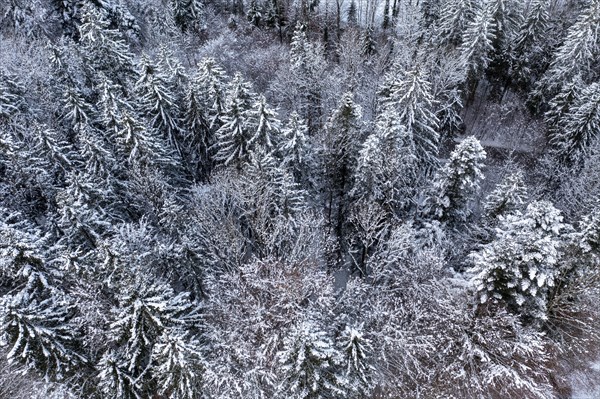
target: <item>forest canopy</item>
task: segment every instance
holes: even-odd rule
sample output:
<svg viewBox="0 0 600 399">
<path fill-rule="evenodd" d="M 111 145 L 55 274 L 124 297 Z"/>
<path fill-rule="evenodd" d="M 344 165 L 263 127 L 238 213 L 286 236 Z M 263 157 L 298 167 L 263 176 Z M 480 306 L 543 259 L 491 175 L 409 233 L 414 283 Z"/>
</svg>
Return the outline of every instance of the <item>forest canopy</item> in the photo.
<svg viewBox="0 0 600 399">
<path fill-rule="evenodd" d="M 324 399 L 331 398 L 569 398 L 582 389 L 598 389 L 600 378 L 593 366 L 600 356 L 600 0 L 4 0 L 0 2 L 0 399 L 39 398 L 207 399 L 256 398 Z"/>
</svg>

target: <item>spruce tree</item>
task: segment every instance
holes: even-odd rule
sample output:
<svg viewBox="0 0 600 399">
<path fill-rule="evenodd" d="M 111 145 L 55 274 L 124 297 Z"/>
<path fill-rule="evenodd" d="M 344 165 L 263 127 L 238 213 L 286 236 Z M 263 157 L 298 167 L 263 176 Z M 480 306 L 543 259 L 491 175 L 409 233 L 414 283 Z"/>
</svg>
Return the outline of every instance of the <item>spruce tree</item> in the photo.
<svg viewBox="0 0 600 399">
<path fill-rule="evenodd" d="M 236 74 L 227 91 L 226 106 L 224 114 L 222 118 L 222 125 L 216 133 L 216 149 L 215 160 L 226 165 L 235 165 L 239 170 L 244 163 L 248 161 L 249 157 L 249 141 L 252 137 L 249 128 L 249 121 L 252 104 L 255 95 L 252 91 L 250 84 L 246 82 L 240 74 Z"/>
<path fill-rule="evenodd" d="M 479 181 L 485 178 L 481 170 L 486 157 L 486 153 L 477 139 L 472 136 L 464 139 L 453 151 L 447 164 L 439 171 L 434 180 L 432 192 L 427 201 L 430 214 L 443 221 L 458 222 L 465 221 L 470 213 L 467 205 L 472 195 L 479 187 Z"/>
<path fill-rule="evenodd" d="M 421 169 L 426 171 L 437 165 L 437 160 L 439 141 L 439 121 L 434 111 L 435 103 L 432 93 L 431 85 L 422 71 L 415 69 L 388 75 L 386 81 L 381 89 L 379 94 L 382 110 L 390 110 L 398 113 L 398 123 L 404 126 L 414 142 L 416 157 Z"/>
<path fill-rule="evenodd" d="M 296 399 L 317 399 L 326 398 L 344 394 L 335 375 L 335 367 L 339 360 L 339 355 L 330 339 L 325 332 L 317 330 L 310 323 L 302 323 L 294 329 L 284 342 L 284 349 L 278 355 L 284 382 L 283 389 L 289 397 Z"/>
<path fill-rule="evenodd" d="M 481 250 L 472 255 L 476 273 L 474 283 L 480 303 L 503 301 L 513 311 L 534 322 L 548 320 L 547 303 L 550 292 L 557 283 L 561 270 L 561 259 L 566 240 L 565 234 L 571 228 L 562 222 L 563 218 L 559 211 L 550 203 L 546 201 L 530 203 L 524 213 L 517 212 L 501 219 L 501 225 L 498 229 L 496 239 Z"/>
<path fill-rule="evenodd" d="M 564 116 L 559 123 L 560 128 L 551 138 L 550 143 L 555 147 L 558 157 L 562 160 L 568 163 L 573 163 L 582 160 L 589 148 L 597 139 L 600 128 L 600 83 L 594 83 L 583 88 L 580 95 L 575 99 Z"/>
</svg>

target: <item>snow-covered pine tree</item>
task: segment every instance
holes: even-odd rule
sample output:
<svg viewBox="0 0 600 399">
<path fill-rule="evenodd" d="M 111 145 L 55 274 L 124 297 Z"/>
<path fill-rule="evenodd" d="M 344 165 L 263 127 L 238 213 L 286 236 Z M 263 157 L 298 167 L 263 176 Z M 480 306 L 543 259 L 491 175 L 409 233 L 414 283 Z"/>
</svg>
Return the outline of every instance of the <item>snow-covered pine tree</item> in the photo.
<svg viewBox="0 0 600 399">
<path fill-rule="evenodd" d="M 544 115 L 544 120 L 548 128 L 549 134 L 551 137 L 555 134 L 560 133 L 563 127 L 561 124 L 569 112 L 571 106 L 575 100 L 581 96 L 581 92 L 584 85 L 583 81 L 578 76 L 571 81 L 564 84 L 558 92 L 547 105 L 549 109 Z"/>
<path fill-rule="evenodd" d="M 181 155 L 180 140 L 179 136 L 180 130 L 179 108 L 175 101 L 175 96 L 169 83 L 170 79 L 163 72 L 158 66 L 145 55 L 142 55 L 138 63 L 139 80 L 136 83 L 136 91 L 139 97 L 138 108 L 139 113 L 147 118 L 150 122 L 150 126 L 158 130 Z"/>
<path fill-rule="evenodd" d="M 557 129 L 549 141 L 555 148 L 557 156 L 563 161 L 572 164 L 580 162 L 584 159 L 589 148 L 593 143 L 597 141 L 600 130 L 600 83 L 596 82 L 584 87 L 568 108 L 568 110 L 559 122 L 560 129 Z"/>
<path fill-rule="evenodd" d="M 278 152 L 282 159 L 282 165 L 293 173 L 295 181 L 306 187 L 310 179 L 310 175 L 314 161 L 308 140 L 308 128 L 305 123 L 296 112 L 292 112 L 285 126 L 281 132 L 281 139 L 278 146 Z"/>
<path fill-rule="evenodd" d="M 586 84 L 599 77 L 593 66 L 598 62 L 600 54 L 600 33 L 598 29 L 600 25 L 600 0 L 590 0 L 577 20 L 569 29 L 564 40 L 556 52 L 552 62 L 544 77 L 538 82 L 535 94 L 543 98 L 551 98 L 578 75 Z"/>
<path fill-rule="evenodd" d="M 108 350 L 101 358 L 97 365 L 98 373 L 98 390 L 104 395 L 110 397 L 128 399 L 142 399 L 144 395 L 141 388 L 141 382 L 129 373 L 126 362 L 122 359 L 112 350 Z"/>
<path fill-rule="evenodd" d="M 181 399 L 195 399 L 200 397 L 203 366 L 203 358 L 200 347 L 198 339 L 188 336 L 181 328 L 176 327 L 165 330 L 154 347 L 152 356 L 155 360 L 152 371 L 153 377 L 156 381 L 160 395 Z"/>
<path fill-rule="evenodd" d="M 207 179 L 213 166 L 212 156 L 208 150 L 214 143 L 214 130 L 210 126 L 210 117 L 206 102 L 206 94 L 201 94 L 199 85 L 194 81 L 189 84 L 185 93 L 183 126 L 185 133 L 184 140 L 186 144 L 186 152 L 187 162 L 191 164 L 191 168 L 194 172 L 196 179 L 203 180 Z"/>
<path fill-rule="evenodd" d="M 469 215 L 468 202 L 473 194 L 479 187 L 479 181 L 485 177 L 482 172 L 483 162 L 486 157 L 486 152 L 474 135 L 466 138 L 452 151 L 448 163 L 439 171 L 434 180 L 432 190 L 426 201 L 429 214 L 442 221 L 456 222 L 465 221 Z"/>
<path fill-rule="evenodd" d="M 327 140 L 324 157 L 328 195 L 327 202 L 329 218 L 328 222 L 335 227 L 339 240 L 343 240 L 345 219 L 349 204 L 347 196 L 353 184 L 352 178 L 355 169 L 363 133 L 362 108 L 354 102 L 354 95 L 349 92 L 343 95 L 337 107 L 333 112 L 326 126 Z"/>
<path fill-rule="evenodd" d="M 75 313 L 75 306 L 67 297 L 56 289 L 46 288 L 43 293 L 38 290 L 34 291 L 27 287 L 16 294 L 0 297 L 0 331 L 3 341 L 9 344 L 10 349 L 7 356 L 9 362 L 19 362 L 44 374 L 48 377 L 60 380 L 76 372 L 76 366 L 86 362 L 84 357 L 77 353 L 76 327 L 71 321 Z"/>
<path fill-rule="evenodd" d="M 277 354 L 281 364 L 280 369 L 282 373 L 283 383 L 281 394 L 289 398 L 298 399 L 324 399 L 345 394 L 335 374 L 335 367 L 340 361 L 340 353 L 336 349 L 330 337 L 311 322 L 305 321 L 296 326 L 284 340 L 284 349 Z"/>
<path fill-rule="evenodd" d="M 201 0 L 170 0 L 171 9 L 173 14 L 174 21 L 184 34 L 189 31 L 198 32 L 202 29 L 204 13 L 204 6 Z"/>
<path fill-rule="evenodd" d="M 95 129 L 87 123 L 82 123 L 75 126 L 80 156 L 84 161 L 84 166 L 87 173 L 107 181 L 111 178 L 117 164 L 112 152 L 99 131 Z"/>
<path fill-rule="evenodd" d="M 120 121 L 125 111 L 132 112 L 131 108 L 127 102 L 122 98 L 119 86 L 116 85 L 106 77 L 102 77 L 97 89 L 99 93 L 98 110 L 98 117 L 96 122 L 102 126 L 106 132 L 106 136 L 114 142 L 121 127 Z"/>
<path fill-rule="evenodd" d="M 451 45 L 456 46 L 460 45 L 464 33 L 468 23 L 472 20 L 476 5 L 473 0 L 445 0 L 440 7 L 440 16 L 435 25 L 436 41 L 443 45 Z"/>
<path fill-rule="evenodd" d="M 323 84 L 322 80 L 324 69 L 326 63 L 322 53 L 322 49 L 319 45 L 311 43 L 308 39 L 303 25 L 298 24 L 294 31 L 290 46 L 290 64 L 289 71 L 286 71 L 289 81 L 286 81 L 286 87 L 281 88 L 292 97 L 291 106 L 299 113 L 302 118 L 306 120 L 311 134 L 315 132 L 320 126 L 322 114 L 322 94 Z"/>
<path fill-rule="evenodd" d="M 377 50 L 377 44 L 374 37 L 374 32 L 372 27 L 368 26 L 364 31 L 362 35 L 362 46 L 361 51 L 363 56 L 368 57 L 372 56 L 372 55 L 376 54 Z"/>
<path fill-rule="evenodd" d="M 3 70 L 0 70 L 0 122 L 9 120 L 18 113 L 26 109 L 26 102 L 24 98 L 26 91 L 26 89 L 16 76 L 10 74 Z"/>
<path fill-rule="evenodd" d="M 277 118 L 277 112 L 268 105 L 264 96 L 260 95 L 253 105 L 252 109 L 248 113 L 248 127 L 250 135 L 248 142 L 248 147 L 251 152 L 253 148 L 262 147 L 269 151 L 271 151 L 277 147 L 280 139 L 280 130 L 281 132 L 280 122 Z"/>
<path fill-rule="evenodd" d="M 79 124 L 85 124 L 92 119 L 93 121 L 92 107 L 83 97 L 79 90 L 72 88 L 67 88 L 63 96 L 62 104 L 64 113 L 63 118 L 69 122 L 71 128 Z"/>
<path fill-rule="evenodd" d="M 112 194 L 103 188 L 103 184 L 94 176 L 85 172 L 76 173 L 72 171 L 66 179 L 68 185 L 57 193 L 56 198 L 58 209 L 56 222 L 61 234 L 59 241 L 68 247 L 76 247 L 80 245 L 84 245 L 90 248 L 95 248 L 101 239 L 102 235 L 112 227 L 106 212 L 100 205 L 100 201 L 110 202 Z"/>
<path fill-rule="evenodd" d="M 525 213 L 517 212 L 501 218 L 501 224 L 497 231 L 497 238 L 481 250 L 471 255 L 475 266 L 474 270 L 477 274 L 473 281 L 477 292 L 478 300 L 483 303 L 503 301 L 512 310 L 533 321 L 543 321 L 547 319 L 547 303 L 548 295 L 558 281 L 561 270 L 562 251 L 567 242 L 565 233 L 568 233 L 571 227 L 563 223 L 563 218 L 559 211 L 550 202 L 540 201 L 529 204 Z"/>
<path fill-rule="evenodd" d="M 528 194 L 524 181 L 523 171 L 519 170 L 505 177 L 485 199 L 484 208 L 487 215 L 494 219 L 512 213 L 517 210 L 524 204 Z"/>
<path fill-rule="evenodd" d="M 138 381 L 142 381 L 150 377 L 151 370 L 150 368 L 155 360 L 152 356 L 153 349 L 166 329 L 179 325 L 183 327 L 188 323 L 196 322 L 195 308 L 187 293 L 176 294 L 169 285 L 160 281 L 151 282 L 147 276 L 140 275 L 118 295 L 118 307 L 114 309 L 114 317 L 110 327 L 110 337 L 112 341 L 120 350 L 119 356 L 124 362 L 126 372 Z"/>
<path fill-rule="evenodd" d="M 265 224 L 271 224 L 278 218 L 289 219 L 307 208 L 306 203 L 305 193 L 295 180 L 293 175 L 274 155 L 263 148 L 259 148 L 251 152 L 244 178 L 249 192 L 252 196 L 249 200 L 249 210 L 256 212 L 255 216 L 262 217 Z"/>
<path fill-rule="evenodd" d="M 416 179 L 416 157 L 414 153 L 414 145 L 411 137 L 404 126 L 400 124 L 397 116 L 392 110 L 388 109 L 378 115 L 374 133 L 369 136 L 363 144 L 358 157 L 355 179 L 352 195 L 362 200 L 374 201 L 382 205 L 387 211 L 392 213 L 405 207 L 411 203 Z"/>
<path fill-rule="evenodd" d="M 127 165 L 145 168 L 151 166 L 165 166 L 169 165 L 173 166 L 177 163 L 171 153 L 167 144 L 154 129 L 148 128 L 141 122 L 128 112 L 124 112 L 122 117 L 119 122 L 122 127 L 117 133 L 116 138 L 116 152 L 126 159 Z"/>
<path fill-rule="evenodd" d="M 83 9 L 82 21 L 79 29 L 82 57 L 88 70 L 89 78 L 95 80 L 99 78 L 99 73 L 118 83 L 125 88 L 129 87 L 130 80 L 134 78 L 135 72 L 133 61 L 134 56 L 120 31 L 111 27 L 111 22 L 108 18 L 106 11 L 88 2 Z"/>
<path fill-rule="evenodd" d="M 421 169 L 427 171 L 438 164 L 438 160 L 439 132 L 438 134 L 439 123 L 434 108 L 436 102 L 432 94 L 431 85 L 422 71 L 415 69 L 389 74 L 381 90 L 379 94 L 382 107 L 380 111 L 387 110 L 398 112 L 398 123 L 404 126 L 414 142 L 417 161 Z"/>
<path fill-rule="evenodd" d="M 227 92 L 227 82 L 228 78 L 226 73 L 216 62 L 213 58 L 203 58 L 200 63 L 196 74 L 191 84 L 191 89 L 196 91 L 197 96 L 201 97 L 206 104 L 210 125 L 213 129 L 218 128 L 221 124 L 221 119 L 224 115 Z"/>
<path fill-rule="evenodd" d="M 364 335 L 364 324 L 356 326 L 346 326 L 336 341 L 338 347 L 338 351 L 343 355 L 340 364 L 341 369 L 338 378 L 341 384 L 347 391 L 349 397 L 369 397 L 375 387 L 373 376 L 375 369 L 372 363 L 372 342 Z"/>
<path fill-rule="evenodd" d="M 499 32 L 498 22 L 495 18 L 496 9 L 493 2 L 485 2 L 481 5 L 477 6 L 472 20 L 467 25 L 463 33 L 460 47 L 459 49 L 463 66 L 469 79 L 476 80 L 479 74 L 485 71 L 490 63 L 495 41 Z"/>
<path fill-rule="evenodd" d="M 241 74 L 237 73 L 234 77 L 229 86 L 227 92 L 224 114 L 222 118 L 222 125 L 216 133 L 216 141 L 215 145 L 216 149 L 215 160 L 222 163 L 227 166 L 235 165 L 239 171 L 243 164 L 249 160 L 249 141 L 252 136 L 248 129 L 250 113 L 255 96 L 249 83 L 244 80 Z"/>
<path fill-rule="evenodd" d="M 511 51 L 511 55 L 512 73 L 522 87 L 529 89 L 536 78 L 538 78 L 545 64 L 545 53 L 543 41 L 549 25 L 550 16 L 549 9 L 550 4 L 544 0 L 532 0 L 524 19 L 521 23 L 517 31 Z"/>
</svg>

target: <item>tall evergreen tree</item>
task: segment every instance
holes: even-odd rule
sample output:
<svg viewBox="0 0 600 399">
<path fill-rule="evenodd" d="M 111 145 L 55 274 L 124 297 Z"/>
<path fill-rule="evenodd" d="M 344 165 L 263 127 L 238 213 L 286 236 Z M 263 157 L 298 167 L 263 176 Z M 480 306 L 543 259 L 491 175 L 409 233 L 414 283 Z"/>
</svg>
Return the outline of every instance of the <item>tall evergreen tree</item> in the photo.
<svg viewBox="0 0 600 399">
<path fill-rule="evenodd" d="M 420 166 L 425 170 L 429 169 L 437 164 L 437 160 L 439 141 L 439 135 L 438 131 L 439 123 L 434 110 L 435 102 L 431 90 L 431 85 L 422 71 L 415 69 L 408 71 L 403 71 L 389 75 L 380 92 L 380 99 L 383 109 L 389 109 L 399 113 L 398 122 L 404 126 L 412 137 L 415 147 L 415 155 Z"/>
<path fill-rule="evenodd" d="M 427 200 L 430 213 L 440 220 L 455 222 L 465 221 L 470 212 L 467 206 L 469 200 L 474 191 L 479 188 L 479 181 L 485 178 L 481 170 L 486 157 L 486 153 L 477 139 L 471 136 L 464 139 L 453 151 L 447 164 L 439 171 L 434 180 L 432 193 Z"/>
<path fill-rule="evenodd" d="M 249 160 L 249 141 L 252 137 L 249 131 L 249 121 L 252 104 L 255 95 L 252 91 L 250 84 L 245 81 L 239 72 L 229 85 L 227 92 L 225 113 L 222 118 L 222 125 L 216 133 L 216 149 L 215 160 L 226 165 L 235 165 L 239 170 L 243 164 Z"/>
</svg>

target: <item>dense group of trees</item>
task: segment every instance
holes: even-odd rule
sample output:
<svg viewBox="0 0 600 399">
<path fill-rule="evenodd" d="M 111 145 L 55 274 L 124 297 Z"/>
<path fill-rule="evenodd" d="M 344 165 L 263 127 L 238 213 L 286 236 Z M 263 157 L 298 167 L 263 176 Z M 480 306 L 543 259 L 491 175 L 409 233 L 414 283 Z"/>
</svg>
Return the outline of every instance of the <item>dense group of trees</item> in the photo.
<svg viewBox="0 0 600 399">
<path fill-rule="evenodd" d="M 384 0 L 300 0 L 7 0 L 0 3 L 0 398 L 550 398 L 569 397 L 571 372 L 584 373 L 600 349 L 600 27 L 600 0 Z M 526 116 L 525 128 L 508 120 L 515 110 Z M 506 131 L 506 137 L 488 139 L 487 131 Z M 492 119 L 491 108 L 510 116 Z M 484 114 L 486 131 L 478 130 Z"/>
</svg>

